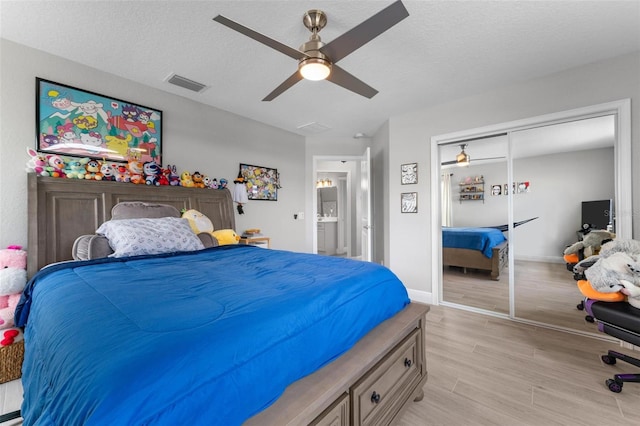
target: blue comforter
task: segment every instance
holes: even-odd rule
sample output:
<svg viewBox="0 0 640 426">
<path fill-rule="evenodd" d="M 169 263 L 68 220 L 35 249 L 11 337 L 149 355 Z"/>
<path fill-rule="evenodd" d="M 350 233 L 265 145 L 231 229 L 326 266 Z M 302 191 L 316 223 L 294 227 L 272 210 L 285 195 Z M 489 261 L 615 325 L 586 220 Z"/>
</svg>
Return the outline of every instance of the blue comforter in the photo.
<svg viewBox="0 0 640 426">
<path fill-rule="evenodd" d="M 195 252 L 66 263 L 45 268 L 29 282 L 16 315 L 21 326 L 26 323 L 25 338 L 26 348 L 23 369 L 24 402 L 22 408 L 25 425 L 134 425 L 143 424 L 236 425 L 272 404 L 288 384 L 312 372 L 339 356 L 379 323 L 394 315 L 409 303 L 406 290 L 394 274 L 380 265 L 352 260 L 242 246 L 224 246 Z"/>
<path fill-rule="evenodd" d="M 490 228 L 474 228 L 470 227 L 454 228 L 442 227 L 442 247 L 470 249 L 480 251 L 488 258 L 492 258 L 492 248 L 506 240 L 502 232 L 496 229 Z"/>
</svg>

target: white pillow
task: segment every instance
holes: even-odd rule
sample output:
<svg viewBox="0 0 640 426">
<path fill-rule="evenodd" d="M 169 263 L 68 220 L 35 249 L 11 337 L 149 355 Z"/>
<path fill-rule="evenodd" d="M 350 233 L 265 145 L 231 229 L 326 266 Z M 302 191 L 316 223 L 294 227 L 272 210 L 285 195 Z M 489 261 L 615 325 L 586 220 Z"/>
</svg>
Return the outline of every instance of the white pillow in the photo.
<svg viewBox="0 0 640 426">
<path fill-rule="evenodd" d="M 204 249 L 204 245 L 192 230 L 187 220 L 173 217 L 166 217 L 162 218 L 142 218 L 113 220 L 103 223 L 96 232 L 105 236 L 114 252 L 110 257 L 121 257 L 138 255 L 155 254 L 183 251 L 191 251 Z"/>
</svg>

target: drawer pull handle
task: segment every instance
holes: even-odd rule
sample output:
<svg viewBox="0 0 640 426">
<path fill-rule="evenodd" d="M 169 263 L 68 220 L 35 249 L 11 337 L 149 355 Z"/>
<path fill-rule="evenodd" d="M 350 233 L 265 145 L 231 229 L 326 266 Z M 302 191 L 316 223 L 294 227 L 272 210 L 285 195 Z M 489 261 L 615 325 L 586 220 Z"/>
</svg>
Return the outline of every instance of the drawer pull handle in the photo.
<svg viewBox="0 0 640 426">
<path fill-rule="evenodd" d="M 410 358 L 405 358 L 404 363 L 405 367 L 410 368 L 412 364 L 412 360 L 408 359 Z"/>
<path fill-rule="evenodd" d="M 374 391 L 371 397 L 371 402 L 377 404 L 379 403 L 381 398 L 380 394 L 379 394 L 375 391 Z"/>
</svg>

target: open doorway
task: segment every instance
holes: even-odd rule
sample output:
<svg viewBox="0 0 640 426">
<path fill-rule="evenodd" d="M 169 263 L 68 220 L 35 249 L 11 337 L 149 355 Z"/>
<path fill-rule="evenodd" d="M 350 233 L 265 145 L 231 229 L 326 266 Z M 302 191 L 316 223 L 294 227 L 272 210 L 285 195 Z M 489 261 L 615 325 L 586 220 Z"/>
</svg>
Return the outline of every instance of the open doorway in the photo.
<svg viewBox="0 0 640 426">
<path fill-rule="evenodd" d="M 352 233 L 354 212 L 357 208 L 352 201 L 355 190 L 352 183 L 357 172 L 356 162 L 352 160 L 319 160 L 316 164 L 315 180 L 316 184 L 314 208 L 315 222 L 315 253 L 333 256 L 355 257 L 357 253 L 357 248 L 353 243 Z"/>
<path fill-rule="evenodd" d="M 369 261 L 371 261 L 371 247 L 372 237 L 371 216 L 370 212 L 371 208 L 369 185 L 369 153 L 368 148 L 363 156 L 348 156 L 344 157 L 326 156 L 313 156 L 313 176 L 316 188 L 312 198 L 313 228 L 313 253 L 342 256 Z"/>
</svg>

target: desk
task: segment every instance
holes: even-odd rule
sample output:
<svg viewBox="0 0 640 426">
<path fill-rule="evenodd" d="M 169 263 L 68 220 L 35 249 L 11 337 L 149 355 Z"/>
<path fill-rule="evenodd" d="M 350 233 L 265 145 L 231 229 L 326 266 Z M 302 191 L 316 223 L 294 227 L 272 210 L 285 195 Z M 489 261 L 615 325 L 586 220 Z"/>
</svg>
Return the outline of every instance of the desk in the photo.
<svg viewBox="0 0 640 426">
<path fill-rule="evenodd" d="M 262 236 L 260 237 L 241 237 L 239 241 L 240 244 L 255 245 L 262 244 L 260 243 L 265 243 L 267 244 L 267 248 L 270 248 L 270 237 L 266 237 Z"/>
</svg>

